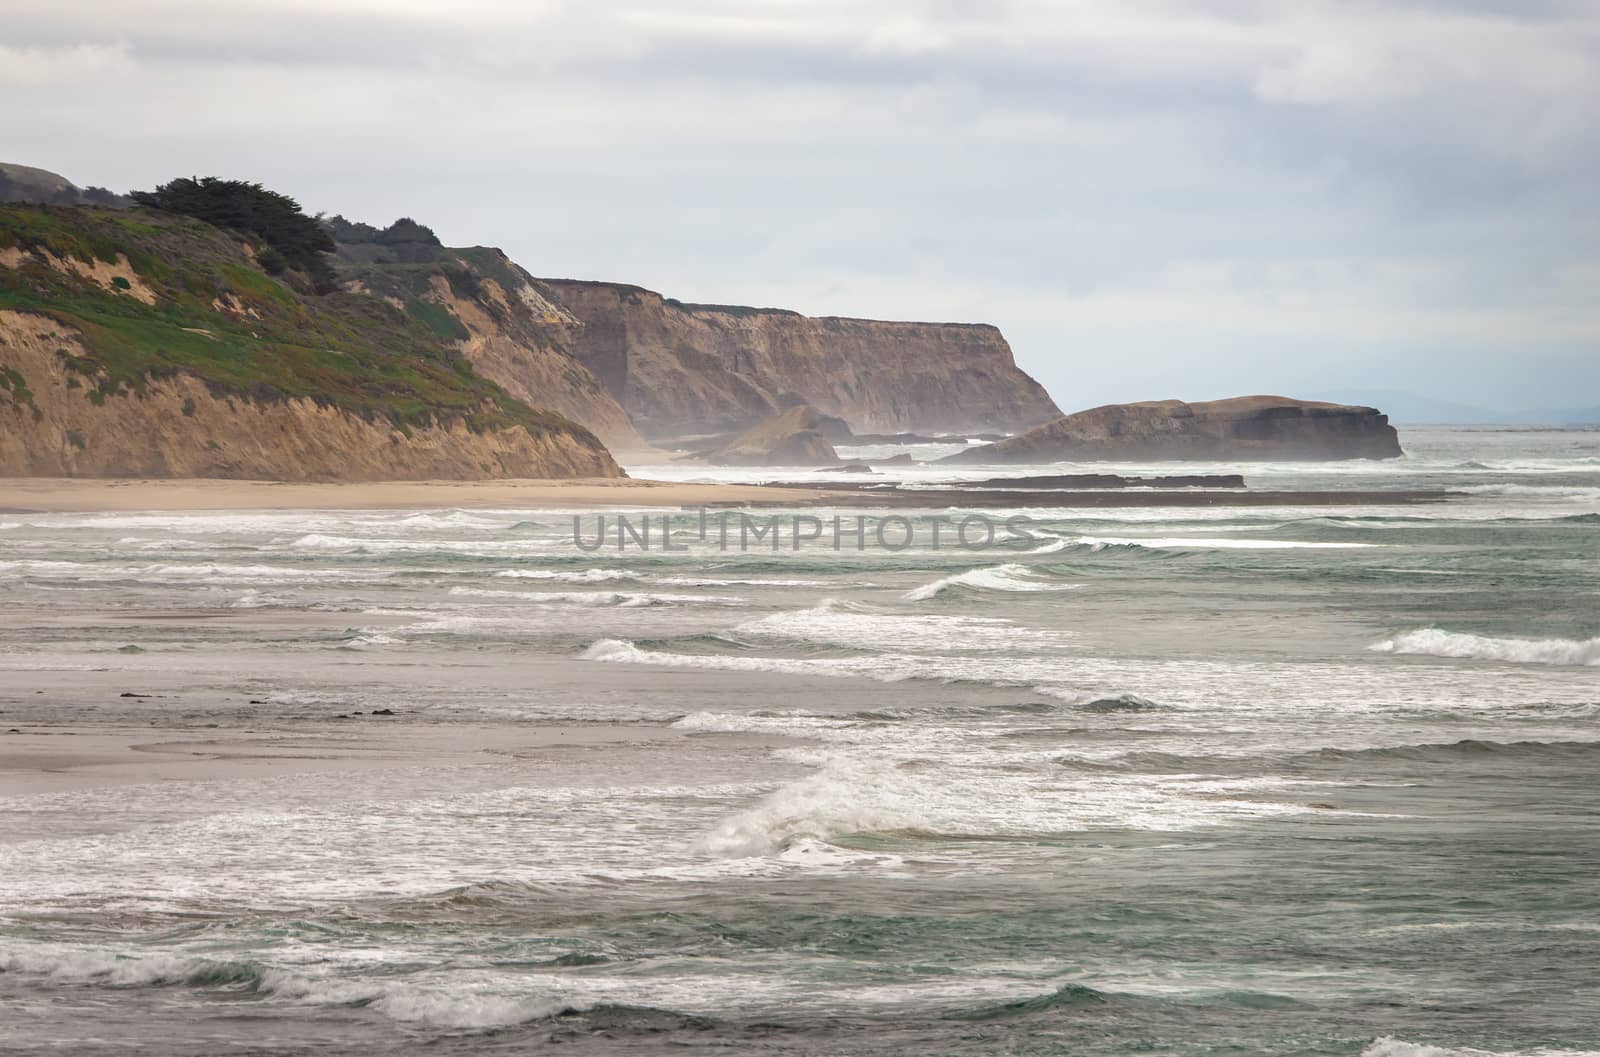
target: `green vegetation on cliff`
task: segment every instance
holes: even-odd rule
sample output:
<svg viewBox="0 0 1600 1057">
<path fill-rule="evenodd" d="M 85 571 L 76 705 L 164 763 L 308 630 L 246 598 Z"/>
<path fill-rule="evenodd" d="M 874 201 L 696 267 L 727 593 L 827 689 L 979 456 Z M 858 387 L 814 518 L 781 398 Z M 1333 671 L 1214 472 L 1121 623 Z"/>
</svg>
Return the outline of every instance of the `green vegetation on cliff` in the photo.
<svg viewBox="0 0 1600 1057">
<path fill-rule="evenodd" d="M 148 381 L 184 372 L 205 381 L 216 394 L 259 402 L 304 397 L 406 430 L 461 421 L 477 432 L 519 425 L 536 435 L 549 430 L 568 432 L 598 447 L 590 433 L 557 414 L 528 407 L 479 374 L 449 342 L 456 335 L 454 318 L 425 311 L 408 313 L 378 296 L 336 290 L 318 296 L 294 288 L 292 274 L 275 279 L 261 265 L 265 242 L 172 212 L 27 205 L 0 205 L 0 253 L 15 266 L 0 267 L 0 308 L 44 314 L 81 332 L 90 357 L 72 357 L 66 365 L 81 375 L 93 401 L 144 390 Z"/>
</svg>

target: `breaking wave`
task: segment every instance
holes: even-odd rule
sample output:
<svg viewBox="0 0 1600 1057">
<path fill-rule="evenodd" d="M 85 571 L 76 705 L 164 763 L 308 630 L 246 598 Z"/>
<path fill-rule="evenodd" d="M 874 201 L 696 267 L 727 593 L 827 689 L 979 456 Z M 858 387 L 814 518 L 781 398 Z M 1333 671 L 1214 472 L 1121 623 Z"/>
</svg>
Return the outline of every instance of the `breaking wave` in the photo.
<svg viewBox="0 0 1600 1057">
<path fill-rule="evenodd" d="M 590 568 L 582 571 L 562 571 L 538 569 L 514 569 L 501 571 L 494 574 L 495 578 L 529 579 L 567 583 L 601 583 L 637 580 L 641 575 L 633 570 L 616 569 Z"/>
<path fill-rule="evenodd" d="M 1600 637 L 1585 640 L 1494 638 L 1427 628 L 1407 632 L 1370 646 L 1375 652 L 1536 664 L 1580 666 L 1600 666 Z"/>
<path fill-rule="evenodd" d="M 1069 542 L 1096 550 L 1117 547 L 1151 548 L 1164 550 L 1207 549 L 1270 550 L 1295 549 L 1355 549 L 1375 547 L 1382 545 L 1353 542 L 1317 542 L 1240 538 L 1137 537 L 1109 537 L 1079 536 Z"/>
<path fill-rule="evenodd" d="M 1463 1047 L 1451 1047 L 1412 1042 L 1382 1035 L 1361 1051 L 1360 1057 L 1600 1057 L 1600 1051 L 1533 1048 L 1505 1051 L 1494 1051 Z"/>
<path fill-rule="evenodd" d="M 183 987 L 218 989 L 271 996 L 312 1005 L 366 1007 L 397 1021 L 447 1028 L 488 1029 L 525 1023 L 583 1010 L 590 1004 L 555 998 L 502 994 L 471 986 L 444 988 L 411 983 L 345 979 L 331 975 L 304 975 L 245 961 L 224 961 L 182 956 L 126 957 L 84 951 L 48 952 L 0 953 L 0 972 L 42 976 L 60 982 L 117 987 Z"/>
<path fill-rule="evenodd" d="M 1077 586 L 1070 584 L 1054 584 L 1042 581 L 1033 576 L 1027 566 L 1017 563 L 1008 563 L 998 566 L 977 568 L 943 578 L 913 589 L 902 595 L 905 601 L 926 601 L 954 589 L 1021 593 L 1064 590 Z"/>
<path fill-rule="evenodd" d="M 631 608 L 678 605 L 736 605 L 742 602 L 738 597 L 728 596 L 663 593 L 598 591 L 594 592 L 529 592 L 461 587 L 454 587 L 448 592 L 451 596 L 524 601 L 536 604 L 595 606 Z"/>
</svg>

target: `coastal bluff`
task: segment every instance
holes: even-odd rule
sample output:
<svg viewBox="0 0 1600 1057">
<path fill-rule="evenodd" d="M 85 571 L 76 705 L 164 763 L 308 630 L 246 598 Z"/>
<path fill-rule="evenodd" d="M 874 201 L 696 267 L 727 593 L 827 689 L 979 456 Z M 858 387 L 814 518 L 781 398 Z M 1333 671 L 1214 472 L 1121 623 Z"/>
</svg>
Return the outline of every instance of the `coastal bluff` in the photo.
<svg viewBox="0 0 1600 1057">
<path fill-rule="evenodd" d="M 1067 461 L 1140 460 L 1166 461 L 1239 459 L 1269 461 L 1324 461 L 1395 458 L 1402 455 L 1397 433 L 1384 414 L 1374 408 L 1259 395 L 1196 403 L 1169 400 L 1107 405 L 1072 414 L 1017 436 L 983 446 L 975 446 L 940 461 L 948 463 L 985 464 L 1037 464 Z"/>
<path fill-rule="evenodd" d="M 431 323 L 424 303 L 399 304 L 356 290 L 317 290 L 314 278 L 273 258 L 263 241 L 174 213 L 136 208 L 0 204 L 0 476 L 210 478 L 310 481 L 618 477 L 624 473 L 594 433 L 553 410 L 531 406 L 475 369 L 472 353 Z"/>
<path fill-rule="evenodd" d="M 936 433 L 1014 432 L 1059 418 L 1060 411 L 1040 384 L 1017 367 L 1010 346 L 996 327 L 985 324 L 902 322 L 807 316 L 789 310 L 683 303 L 634 285 L 542 278 L 537 286 L 573 318 L 551 323 L 565 348 L 621 402 L 641 434 L 653 440 L 740 432 L 801 403 L 844 421 L 857 433 L 931 432 Z"/>
</svg>

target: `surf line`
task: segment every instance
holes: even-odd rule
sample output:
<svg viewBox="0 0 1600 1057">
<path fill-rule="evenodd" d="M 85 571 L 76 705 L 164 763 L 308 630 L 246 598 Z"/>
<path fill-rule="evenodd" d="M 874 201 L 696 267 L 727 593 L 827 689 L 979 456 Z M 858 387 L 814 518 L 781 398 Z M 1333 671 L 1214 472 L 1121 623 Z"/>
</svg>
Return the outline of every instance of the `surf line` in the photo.
<svg viewBox="0 0 1600 1057">
<path fill-rule="evenodd" d="M 585 529 L 585 515 L 573 514 L 572 542 L 579 551 L 596 552 L 610 545 L 620 552 L 632 547 L 641 551 L 686 552 L 692 549 L 691 540 L 723 551 L 780 550 L 785 540 L 794 552 L 813 545 L 843 551 L 849 543 L 854 550 L 902 551 L 919 545 L 934 550 L 951 549 L 981 551 L 993 548 L 1024 549 L 1042 539 L 1026 530 L 1033 518 L 1018 514 L 1000 520 L 977 513 L 956 519 L 939 513 L 911 517 L 896 514 L 820 517 L 804 514 L 773 514 L 757 517 L 743 511 L 717 511 L 714 516 L 701 507 L 686 509 L 692 516 L 676 515 L 612 514 L 609 531 L 605 514 L 592 515 L 592 531 Z"/>
</svg>

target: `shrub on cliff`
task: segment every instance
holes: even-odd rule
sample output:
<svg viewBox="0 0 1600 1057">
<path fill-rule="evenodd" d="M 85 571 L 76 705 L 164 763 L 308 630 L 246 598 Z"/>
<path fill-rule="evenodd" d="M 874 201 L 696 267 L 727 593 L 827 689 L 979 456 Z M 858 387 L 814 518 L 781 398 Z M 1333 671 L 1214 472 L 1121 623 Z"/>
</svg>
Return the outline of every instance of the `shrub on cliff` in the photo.
<svg viewBox="0 0 1600 1057">
<path fill-rule="evenodd" d="M 317 293 L 327 293 L 337 287 L 333 269 L 326 255 L 336 250 L 333 237 L 316 219 L 306 215 L 294 199 L 250 182 L 210 178 L 178 178 L 151 191 L 134 191 L 130 197 L 141 206 L 194 217 L 217 227 L 257 236 L 288 267 L 306 273 Z"/>
</svg>

